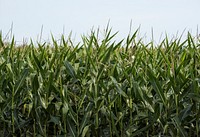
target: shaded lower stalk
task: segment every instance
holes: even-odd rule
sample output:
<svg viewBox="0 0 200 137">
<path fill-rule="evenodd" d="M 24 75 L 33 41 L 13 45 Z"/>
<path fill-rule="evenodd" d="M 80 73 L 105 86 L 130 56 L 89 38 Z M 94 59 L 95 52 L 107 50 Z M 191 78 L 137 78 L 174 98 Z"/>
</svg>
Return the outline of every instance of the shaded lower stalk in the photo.
<svg viewBox="0 0 200 137">
<path fill-rule="evenodd" d="M 12 111 L 12 134 L 14 137 L 15 131 L 15 127 L 14 114 L 14 88 L 12 91 L 12 103 L 11 107 Z"/>
</svg>

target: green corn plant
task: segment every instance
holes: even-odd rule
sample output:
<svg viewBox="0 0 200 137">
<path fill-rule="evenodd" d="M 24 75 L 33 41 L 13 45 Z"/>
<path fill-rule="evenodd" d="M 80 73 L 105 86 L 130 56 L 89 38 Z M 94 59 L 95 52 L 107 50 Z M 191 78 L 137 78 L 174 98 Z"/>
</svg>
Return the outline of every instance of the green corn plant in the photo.
<svg viewBox="0 0 200 137">
<path fill-rule="evenodd" d="M 157 45 L 151 40 L 146 44 L 138 35 L 139 29 L 120 41 L 114 40 L 117 33 L 112 33 L 112 29 L 107 26 L 104 32 L 103 38 L 98 37 L 101 34 L 99 30 L 93 31 L 87 36 L 82 36 L 82 40 L 77 44 L 72 43 L 70 36 L 66 40 L 63 35 L 59 43 L 52 35 L 52 43 L 32 43 L 21 46 L 16 44 L 14 38 L 10 42 L 4 42 L 0 33 L 0 132 L 1 136 L 59 136 L 88 137 L 93 136 L 97 137 L 106 136 L 128 137 L 137 136 L 199 136 L 200 131 L 200 96 L 199 92 L 200 84 L 200 65 L 199 61 L 200 55 L 199 38 L 194 38 L 189 32 L 186 38 L 169 39 L 167 36 Z"/>
</svg>

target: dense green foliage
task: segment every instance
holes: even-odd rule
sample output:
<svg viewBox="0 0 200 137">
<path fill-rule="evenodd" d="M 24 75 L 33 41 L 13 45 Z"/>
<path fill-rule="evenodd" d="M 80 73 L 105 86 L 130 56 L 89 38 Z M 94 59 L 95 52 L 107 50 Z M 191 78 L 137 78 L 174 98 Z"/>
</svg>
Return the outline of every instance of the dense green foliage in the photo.
<svg viewBox="0 0 200 137">
<path fill-rule="evenodd" d="M 57 136 L 87 137 L 94 136 L 98 137 L 109 136 L 123 137 L 127 136 L 179 136 L 183 137 L 192 136 L 200 136 L 200 48 L 200 40 L 192 37 L 189 33 L 185 40 L 178 39 L 170 40 L 167 38 L 157 45 L 153 45 L 153 41 L 145 45 L 142 40 L 136 40 L 137 31 L 120 42 L 113 42 L 114 35 L 108 28 L 104 39 L 100 41 L 97 33 L 92 32 L 90 36 L 84 36 L 81 43 L 74 46 L 70 39 L 66 40 L 62 38 L 61 42 L 57 42 L 52 37 L 53 44 L 40 43 L 35 46 L 33 43 L 25 46 L 17 47 L 13 39 L 10 44 L 3 42 L 1 37 L 0 39 L 0 134 L 3 136 Z"/>
</svg>

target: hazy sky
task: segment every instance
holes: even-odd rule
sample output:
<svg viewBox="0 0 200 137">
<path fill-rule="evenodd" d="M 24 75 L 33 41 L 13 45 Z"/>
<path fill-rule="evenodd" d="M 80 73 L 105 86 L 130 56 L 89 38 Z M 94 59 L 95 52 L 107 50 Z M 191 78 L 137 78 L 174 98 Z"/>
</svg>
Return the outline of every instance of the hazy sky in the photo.
<svg viewBox="0 0 200 137">
<path fill-rule="evenodd" d="M 110 19 L 110 25 L 113 29 L 113 32 L 119 31 L 118 38 L 126 37 L 130 29 L 130 23 L 132 19 L 132 30 L 136 29 L 140 26 L 141 35 L 147 35 L 149 38 L 153 27 L 154 36 L 157 37 L 166 32 L 170 35 L 175 35 L 179 30 L 179 35 L 185 29 L 196 33 L 198 24 L 200 26 L 200 17 L 198 17 L 200 13 L 200 0 L 129 0 L 57 0 L 0 0 L 0 31 L 2 31 L 4 37 L 11 27 L 12 22 L 13 24 L 13 33 L 18 41 L 22 41 L 23 38 L 32 38 L 36 40 L 40 33 L 41 28 L 43 24 L 43 34 L 42 36 L 43 40 L 47 40 L 52 34 L 57 37 L 60 37 L 63 32 L 67 36 L 71 30 L 74 36 L 79 39 L 82 34 L 87 34 L 92 28 L 96 29 L 99 27 L 102 31 L 105 27 Z"/>
</svg>

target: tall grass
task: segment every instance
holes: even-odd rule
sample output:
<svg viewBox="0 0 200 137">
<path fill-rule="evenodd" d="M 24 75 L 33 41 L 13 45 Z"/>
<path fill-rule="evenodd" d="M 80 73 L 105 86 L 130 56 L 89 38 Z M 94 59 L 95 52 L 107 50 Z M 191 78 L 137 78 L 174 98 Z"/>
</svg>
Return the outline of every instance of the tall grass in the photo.
<svg viewBox="0 0 200 137">
<path fill-rule="evenodd" d="M 16 47 L 14 37 L 10 44 L 4 42 L 0 36 L 0 134 L 3 136 L 45 136 L 70 136 L 75 137 L 79 136 L 84 137 L 94 136 L 98 137 L 103 136 L 115 136 L 119 137 L 130 136 L 179 136 L 183 137 L 192 136 L 200 136 L 200 47 L 200 40 L 194 38 L 189 32 L 185 40 L 178 39 L 170 40 L 167 38 L 157 45 L 143 43 L 142 39 L 137 40 L 137 31 L 123 40 L 119 42 L 114 41 L 115 36 L 110 29 L 106 29 L 106 34 L 104 39 L 100 41 L 96 32 L 91 32 L 90 36 L 83 36 L 81 44 L 73 45 L 72 40 L 63 38 L 59 44 L 52 36 L 53 44 L 39 43 L 37 45 L 31 44 L 21 47 Z"/>
</svg>

